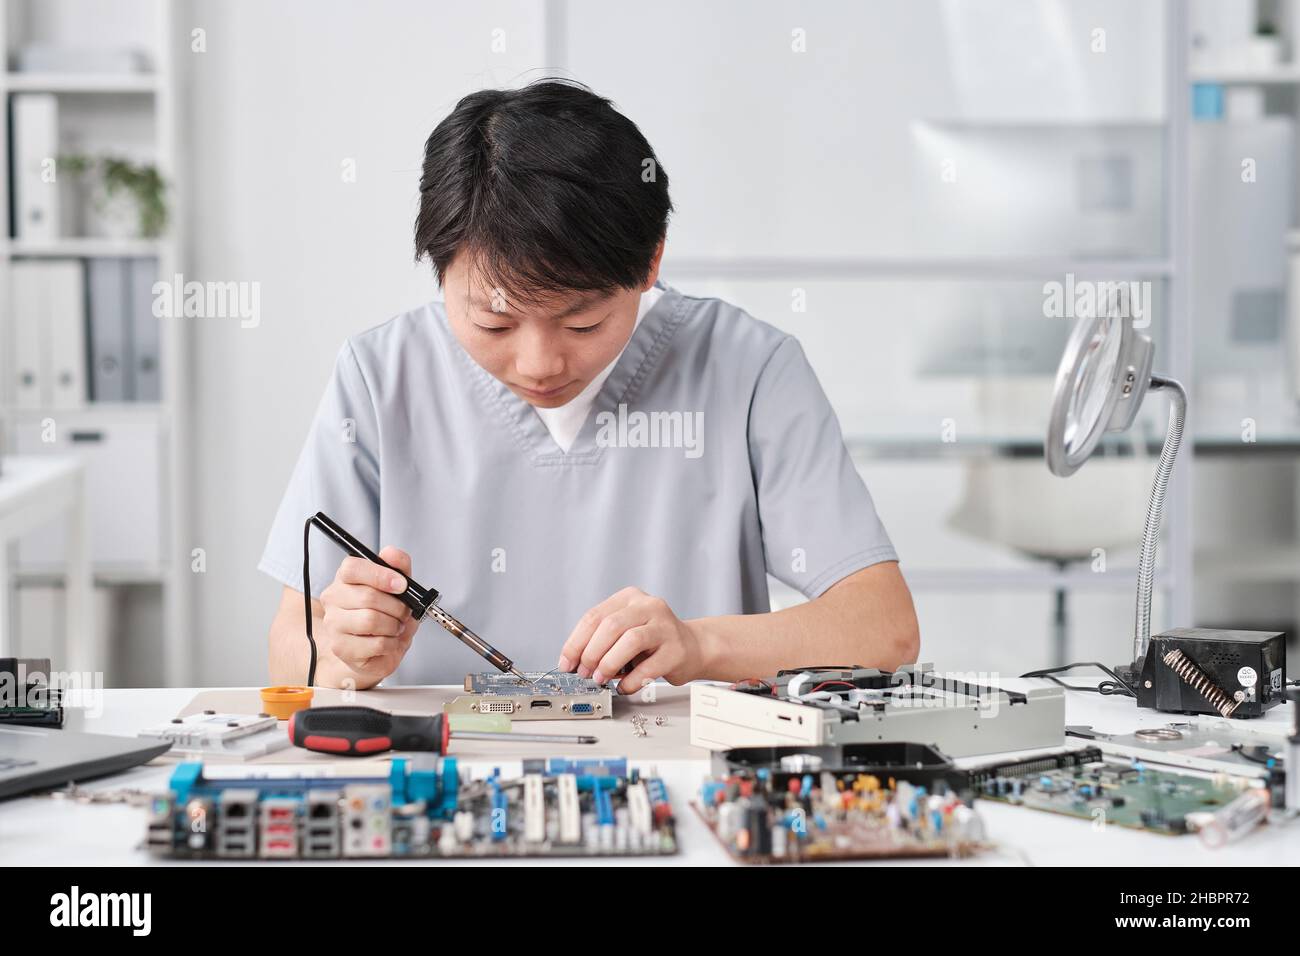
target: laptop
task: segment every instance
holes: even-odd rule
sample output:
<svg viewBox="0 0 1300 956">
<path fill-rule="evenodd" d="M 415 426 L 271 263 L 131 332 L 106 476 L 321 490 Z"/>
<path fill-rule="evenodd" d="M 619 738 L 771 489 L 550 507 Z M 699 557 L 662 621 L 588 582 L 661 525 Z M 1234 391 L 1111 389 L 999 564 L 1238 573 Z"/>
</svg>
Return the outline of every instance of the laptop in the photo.
<svg viewBox="0 0 1300 956">
<path fill-rule="evenodd" d="M 34 727 L 0 726 L 0 799 L 111 774 L 143 764 L 171 749 L 171 742 Z"/>
</svg>

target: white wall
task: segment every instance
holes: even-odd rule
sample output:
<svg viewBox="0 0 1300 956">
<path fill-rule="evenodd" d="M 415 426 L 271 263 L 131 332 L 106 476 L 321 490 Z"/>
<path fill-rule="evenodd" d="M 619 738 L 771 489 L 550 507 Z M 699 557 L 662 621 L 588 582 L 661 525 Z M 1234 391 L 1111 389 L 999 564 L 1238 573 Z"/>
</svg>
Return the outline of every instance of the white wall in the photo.
<svg viewBox="0 0 1300 956">
<path fill-rule="evenodd" d="M 916 223 L 916 191 L 939 176 L 939 168 L 919 168 L 914 127 L 917 121 L 1042 124 L 1047 133 L 1082 121 L 1128 123 L 1156 120 L 1162 115 L 1162 5 L 1150 0 L 843 0 L 811 4 L 774 0 L 658 0 L 650 17 L 628 17 L 626 4 L 601 0 L 569 0 L 568 64 L 576 76 L 610 96 L 641 126 L 670 173 L 679 212 L 668 255 L 892 255 L 932 252 L 941 235 Z M 1106 53 L 1092 53 L 1089 40 L 1094 28 L 1106 29 Z M 988 188 L 960 176 L 953 193 Z M 989 251 L 980 245 L 962 250 L 968 255 Z"/>
</svg>

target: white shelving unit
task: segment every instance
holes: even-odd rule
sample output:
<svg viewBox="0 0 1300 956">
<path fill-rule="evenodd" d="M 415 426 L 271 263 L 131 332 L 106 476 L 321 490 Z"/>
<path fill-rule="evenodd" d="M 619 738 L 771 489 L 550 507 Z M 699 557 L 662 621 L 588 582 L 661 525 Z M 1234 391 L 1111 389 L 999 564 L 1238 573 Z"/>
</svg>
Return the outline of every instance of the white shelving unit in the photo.
<svg viewBox="0 0 1300 956">
<path fill-rule="evenodd" d="M 1205 454 L 1216 458 L 1215 466 L 1235 469 L 1225 488 L 1221 478 L 1217 504 L 1233 519 L 1223 522 L 1218 535 L 1204 535 L 1194 548 L 1196 580 L 1221 618 L 1207 623 L 1226 624 L 1246 615 L 1251 627 L 1292 628 L 1300 617 L 1300 532 L 1295 517 L 1300 496 L 1300 406 L 1286 401 L 1268 406 L 1258 418 L 1259 436 L 1255 442 L 1242 442 L 1239 435 L 1239 415 L 1224 415 L 1216 425 L 1216 439 Z M 1287 116 L 1300 129 L 1300 0 L 1256 0 L 1256 22 L 1271 21 L 1281 41 L 1281 62 L 1258 66 L 1192 67 L 1188 80 L 1189 96 L 1192 84 L 1226 87 L 1226 93 L 1257 90 L 1262 101 L 1262 117 Z M 1281 463 L 1289 469 L 1290 495 L 1279 495 L 1277 485 L 1269 486 L 1258 478 L 1261 469 Z M 1292 231 L 1300 224 L 1300 167 L 1290 169 L 1293 202 L 1288 214 Z M 1258 536 L 1261 529 L 1252 516 L 1264 506 L 1273 510 L 1266 536 Z M 1296 323 L 1295 288 L 1288 288 L 1287 322 Z M 1229 103 L 1225 102 L 1221 119 L 1206 122 L 1235 122 Z M 1241 482 L 1249 482 L 1253 493 L 1244 493 Z M 1291 350 L 1292 375 L 1297 352 Z"/>
<path fill-rule="evenodd" d="M 97 37 L 49 35 L 61 25 L 78 24 L 82 17 L 104 16 L 105 7 L 71 0 L 0 0 L 0 48 L 6 52 L 0 76 L 0 96 L 8 112 L 13 93 L 52 93 L 76 102 L 76 112 L 112 126 L 115 109 L 145 110 L 150 117 L 148 153 L 167 185 L 168 224 L 162 236 L 150 239 L 116 239 L 73 236 L 44 242 L 10 237 L 9 124 L 0 124 L 0 205 L 6 216 L 0 240 L 0 331 L 7 344 L 12 333 L 11 266 L 18 259 L 154 258 L 160 279 L 180 272 L 183 225 L 176 130 L 177 80 L 173 56 L 177 41 L 169 0 L 123 0 L 116 13 L 139 30 L 130 39 L 147 55 L 149 72 L 112 74 L 71 72 L 41 73 L 15 71 L 14 53 L 25 41 L 67 42 L 69 47 L 93 44 Z M 186 330 L 183 319 L 160 319 L 161 400 L 157 402 L 87 403 L 79 409 L 16 408 L 6 366 L 0 411 L 6 454 L 14 452 L 15 428 L 49 416 L 76 422 L 78 428 L 149 425 L 156 428 L 159 495 L 147 505 L 156 509 L 160 531 L 159 560 L 141 564 L 94 563 L 93 570 L 97 588 L 140 586 L 158 589 L 161 611 L 161 634 L 130 633 L 132 641 L 156 641 L 161 658 L 161 680 L 172 685 L 190 684 L 190 549 L 187 518 L 188 407 Z M 60 569 L 27 565 L 17 575 L 24 584 L 60 584 Z"/>
<path fill-rule="evenodd" d="M 11 92 L 96 93 L 155 93 L 161 90 L 166 82 L 161 73 L 157 75 L 134 75 L 79 73 L 65 73 L 31 74 L 10 72 L 7 78 L 7 89 Z M 5 0 L 8 4 L 14 0 Z"/>
<path fill-rule="evenodd" d="M 154 239 L 105 239 L 89 237 L 70 237 L 51 242 L 15 239 L 6 240 L 6 258 L 24 257 L 28 258 L 151 257 L 160 256 L 165 253 L 166 242 Z"/>
<path fill-rule="evenodd" d="M 1267 69 L 1195 72 L 1190 78 L 1193 83 L 1214 84 L 1228 86 L 1258 85 L 1269 86 L 1284 86 L 1300 84 L 1300 68 L 1289 64 Z"/>
</svg>

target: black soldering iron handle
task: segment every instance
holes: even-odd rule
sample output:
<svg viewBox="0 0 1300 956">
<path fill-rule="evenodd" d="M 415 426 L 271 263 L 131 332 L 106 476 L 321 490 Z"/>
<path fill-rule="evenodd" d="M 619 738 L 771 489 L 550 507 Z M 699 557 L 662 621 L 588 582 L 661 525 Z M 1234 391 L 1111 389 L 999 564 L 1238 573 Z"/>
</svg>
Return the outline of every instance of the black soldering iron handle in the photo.
<svg viewBox="0 0 1300 956">
<path fill-rule="evenodd" d="M 408 575 L 384 561 L 374 552 L 321 511 L 312 518 L 313 523 L 343 549 L 351 554 L 394 571 L 407 580 L 407 587 L 405 591 L 395 596 L 410 608 L 418 618 L 423 617 L 429 607 L 437 601 L 439 593 L 436 589 L 423 587 Z"/>
</svg>

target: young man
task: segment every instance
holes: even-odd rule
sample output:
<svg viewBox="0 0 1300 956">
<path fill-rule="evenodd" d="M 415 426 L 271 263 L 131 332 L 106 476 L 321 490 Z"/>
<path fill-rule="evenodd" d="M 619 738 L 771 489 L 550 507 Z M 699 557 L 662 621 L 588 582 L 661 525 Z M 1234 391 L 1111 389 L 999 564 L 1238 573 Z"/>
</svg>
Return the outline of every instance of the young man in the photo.
<svg viewBox="0 0 1300 956">
<path fill-rule="evenodd" d="M 429 257 L 445 297 L 351 338 L 344 346 L 275 520 L 260 568 L 286 586 L 270 634 L 270 670 L 274 682 L 302 683 L 308 669 L 301 573 L 304 519 L 322 510 L 367 544 L 384 543 L 381 558 L 441 593 L 440 604 L 527 670 L 571 670 L 634 692 L 650 681 L 737 680 L 808 664 L 898 665 L 916 660 L 919 639 L 914 609 L 893 548 L 843 444 L 838 422 L 796 340 L 722 301 L 689 297 L 658 281 L 670 206 L 667 175 L 639 130 L 606 100 L 575 84 L 544 80 L 517 91 L 487 90 L 465 97 L 427 139 L 415 236 L 417 257 Z M 490 667 L 433 623 L 416 636 L 414 620 L 397 597 L 405 583 L 378 565 L 348 557 L 317 533 L 311 545 L 314 632 L 319 646 L 317 684 L 365 688 L 391 676 L 400 683 L 452 683 Z M 770 613 L 768 572 L 804 592 L 809 603 Z"/>
</svg>

